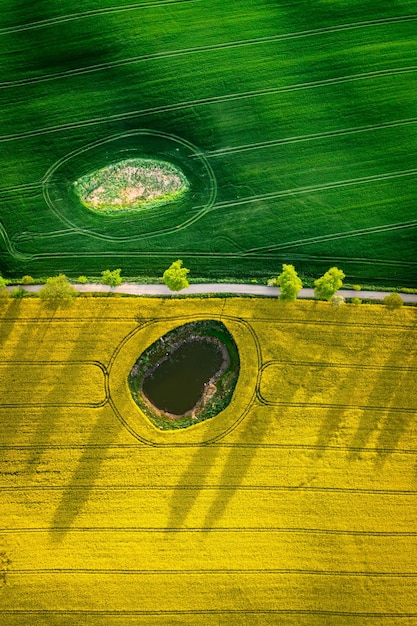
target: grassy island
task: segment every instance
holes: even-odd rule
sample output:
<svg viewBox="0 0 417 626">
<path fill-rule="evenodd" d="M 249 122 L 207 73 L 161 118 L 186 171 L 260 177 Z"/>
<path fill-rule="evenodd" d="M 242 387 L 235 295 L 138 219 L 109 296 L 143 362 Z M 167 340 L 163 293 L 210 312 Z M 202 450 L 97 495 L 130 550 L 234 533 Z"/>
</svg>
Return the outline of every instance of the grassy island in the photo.
<svg viewBox="0 0 417 626">
<path fill-rule="evenodd" d="M 74 183 L 75 190 L 83 205 L 92 210 L 103 213 L 137 210 L 170 202 L 177 199 L 188 190 L 189 184 L 185 176 L 179 168 L 168 162 L 150 159 L 135 158 L 125 160 L 115 163 L 83 176 Z"/>
</svg>

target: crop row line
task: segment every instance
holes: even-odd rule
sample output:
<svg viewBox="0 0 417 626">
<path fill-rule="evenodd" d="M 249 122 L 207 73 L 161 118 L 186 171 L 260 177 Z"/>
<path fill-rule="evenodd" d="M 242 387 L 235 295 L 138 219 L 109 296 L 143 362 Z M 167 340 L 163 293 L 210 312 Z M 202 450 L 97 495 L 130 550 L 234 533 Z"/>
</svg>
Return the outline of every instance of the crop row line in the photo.
<svg viewBox="0 0 417 626">
<path fill-rule="evenodd" d="M 214 205 L 212 210 L 226 208 L 243 204 L 261 201 L 294 195 L 298 195 L 308 193 L 314 193 L 318 191 L 324 191 L 328 189 L 336 189 L 349 186 L 383 181 L 397 178 L 413 176 L 417 176 L 417 167 L 412 169 L 400 170 L 379 174 L 331 182 L 320 185 L 312 185 L 288 189 L 259 195 L 251 196 L 234 201 L 225 201 Z M 393 226 L 405 226 L 417 224 L 417 219 L 411 221 L 394 223 Z M 375 227 L 368 229 L 361 229 L 353 231 L 345 231 L 354 233 L 359 232 L 365 232 Z M 260 250 L 263 248 L 252 248 L 249 252 Z M 391 226 L 390 224 L 385 226 Z"/>
<path fill-rule="evenodd" d="M 417 456 L 417 449 L 389 448 L 374 447 L 338 446 L 330 444 L 326 445 L 302 444 L 268 443 L 261 442 L 251 443 L 227 443 L 217 442 L 213 443 L 199 442 L 201 443 L 161 444 L 161 447 L 168 449 L 176 449 L 181 450 L 192 447 L 194 448 L 211 447 L 214 449 L 222 448 L 231 449 L 249 449 L 264 450 L 273 449 L 299 451 L 297 450 L 310 451 L 328 451 L 344 453 L 356 452 L 374 454 L 407 455 Z M 36 445 L 4 444 L 0 446 L 0 451 L 25 451 L 38 450 L 47 451 L 90 450 L 119 450 L 123 449 L 132 450 L 136 450 L 140 449 L 141 455 L 149 447 L 138 444 L 129 445 L 129 444 L 112 445 L 94 444 L 76 444 L 64 445 L 54 444 Z"/>
<path fill-rule="evenodd" d="M 20 321 L 26 323 L 26 322 L 47 323 L 73 323 L 79 321 L 79 318 L 74 317 L 48 318 L 24 317 L 18 316 L 16 317 L 3 317 L 1 322 L 11 322 L 15 323 Z M 138 320 L 134 317 L 122 317 L 118 318 L 112 317 L 100 317 L 100 323 L 105 322 L 114 322 L 115 324 L 119 324 L 135 322 Z"/>
<path fill-rule="evenodd" d="M 56 125 L 28 131 L 0 136 L 0 142 L 6 142 L 68 130 L 88 127 L 115 121 L 119 121 L 151 115 L 190 109 L 209 105 L 275 95 L 282 93 L 287 93 L 362 81 L 366 81 L 378 78 L 388 77 L 411 74 L 417 72 L 417 66 L 412 66 L 384 69 L 315 81 L 311 81 L 272 88 L 236 93 L 226 94 L 222 96 L 215 96 L 165 105 L 140 109 L 118 114 L 113 114 L 65 124 Z"/>
<path fill-rule="evenodd" d="M 410 222 L 388 224 L 383 226 L 379 226 L 361 229 L 354 231 L 349 231 L 314 237 L 291 241 L 284 244 L 278 244 L 267 247 L 261 247 L 259 250 L 270 252 L 280 250 L 285 250 L 288 248 L 296 247 L 341 239 L 364 236 L 397 230 L 403 230 L 417 227 L 417 219 Z M 252 249 L 245 254 L 248 255 L 257 255 L 258 249 Z M 372 263 L 371 258 L 367 263 Z M 388 261 L 386 265 L 390 265 Z"/>
<path fill-rule="evenodd" d="M 240 485 L 242 484 L 228 485 L 221 484 L 215 485 L 209 485 L 205 484 L 197 485 L 156 485 L 152 484 L 142 485 L 118 485 L 112 484 L 100 485 L 92 484 L 62 485 L 31 485 L 23 486 L 19 485 L 5 486 L 0 486 L 0 492 L 33 491 L 56 491 L 61 492 L 64 490 L 77 492 L 89 491 L 94 490 L 94 492 L 121 492 L 160 491 L 164 492 L 169 491 L 199 492 L 204 491 L 245 491 L 300 492 L 358 494 L 375 495 L 398 496 L 417 496 L 417 490 L 381 489 L 377 489 L 346 487 L 326 487 L 299 485 Z"/>
<path fill-rule="evenodd" d="M 160 0 L 158 1 L 137 3 L 130 5 L 107 7 L 99 9 L 94 9 L 74 14 L 69 14 L 46 19 L 15 26 L 5 27 L 0 29 L 0 35 L 11 33 L 29 31 L 72 21 L 109 14 L 152 8 L 158 8 L 162 6 L 199 2 L 203 0 Z"/>
<path fill-rule="evenodd" d="M 406 15 L 387 18 L 350 23 L 314 29 L 255 38 L 244 39 L 220 43 L 159 52 L 106 62 L 38 76 L 1 82 L 0 89 L 15 87 L 45 82 L 75 76 L 83 75 L 155 60 L 174 58 L 222 50 L 226 50 L 291 40 L 340 32 L 389 24 L 417 21 L 417 15 Z"/>
<path fill-rule="evenodd" d="M 14 403 L 0 402 L 0 410 L 11 409 L 15 409 L 28 408 L 32 409 L 39 408 L 84 408 L 95 409 L 104 407 L 109 401 L 109 396 L 107 394 L 100 402 L 71 402 L 64 400 L 60 402 L 22 402 L 12 402 Z"/>
<path fill-rule="evenodd" d="M 55 526 L 51 527 L 26 527 L 0 528 L 0 532 L 9 534 L 30 533 L 59 533 L 71 531 L 71 534 L 94 533 L 130 533 L 135 534 L 146 533 L 158 534 L 175 533 L 192 533 L 201 534 L 202 532 L 217 533 L 238 533 L 299 534 L 314 534 L 358 536 L 393 537 L 417 537 L 417 531 L 376 531 L 342 529 L 278 527 L 182 527 L 85 527 L 63 526 Z"/>
<path fill-rule="evenodd" d="M 41 185 L 41 181 L 37 181 L 37 182 L 28 183 L 17 185 L 6 187 L 0 189 L 0 195 L 5 195 L 16 192 L 31 191 L 36 189 L 40 187 Z"/>
<path fill-rule="evenodd" d="M 340 410 L 355 409 L 363 411 L 388 411 L 391 413 L 403 413 L 416 414 L 416 408 L 401 408 L 389 406 L 376 406 L 353 404 L 323 403 L 309 402 L 291 402 L 267 400 L 263 395 L 258 386 L 257 388 L 257 397 L 260 403 L 266 406 L 274 407 L 297 408 L 312 408 L 326 410 L 330 408 Z"/>
<path fill-rule="evenodd" d="M 417 617 L 417 612 L 369 612 L 311 609 L 268 609 L 264 608 L 244 609 L 226 609 L 192 609 L 150 610 L 140 609 L 136 610 L 120 609 L 111 610 L 107 609 L 6 609 L 0 610 L 0 615 L 11 615 L 15 616 L 24 615 L 39 616 L 60 615 L 105 616 L 109 617 L 113 616 L 117 617 L 152 616 L 157 616 L 166 617 L 170 616 L 207 615 L 229 615 L 234 616 L 243 615 L 296 615 L 336 617 L 350 617 L 364 619 L 370 618 L 387 619 L 408 619 Z"/>
<path fill-rule="evenodd" d="M 97 360 L 92 360 L 88 359 L 84 360 L 29 360 L 12 360 L 12 361 L 0 359 L 0 367 L 3 366 L 28 365 L 32 366 L 37 365 L 61 365 L 65 366 L 70 365 L 92 365 L 97 366 L 106 376 L 107 369 L 104 364 Z"/>
<path fill-rule="evenodd" d="M 271 318 L 260 318 L 252 318 L 250 322 L 257 323 L 270 323 L 279 325 L 284 324 L 296 324 L 307 325 L 305 324 L 320 326 L 338 326 L 362 329 L 367 329 L 370 327 L 375 328 L 395 330 L 404 331 L 402 330 L 417 332 L 417 327 L 412 324 L 407 325 L 405 324 L 389 324 L 368 322 L 370 323 L 332 320 L 317 320 L 298 318 L 300 319 L 282 318 L 277 319 Z"/>
<path fill-rule="evenodd" d="M 263 373 L 268 367 L 276 365 L 296 367 L 301 366 L 303 367 L 318 368 L 353 369 L 379 371 L 390 371 L 411 373 L 412 372 L 417 372 L 417 367 L 411 367 L 387 365 L 368 365 L 360 363 L 355 364 L 309 361 L 292 361 L 277 359 L 272 359 L 263 363 L 261 370 Z"/>
<path fill-rule="evenodd" d="M 233 147 L 228 147 L 206 152 L 208 158 L 215 158 L 243 152 L 276 147 L 283 145 L 314 141 L 329 138 L 346 136 L 356 134 L 371 132 L 416 124 L 417 118 L 407 118 L 409 119 L 396 120 L 373 125 L 364 126 L 360 126 L 304 135 L 288 137 L 280 139 L 254 143 Z"/>
<path fill-rule="evenodd" d="M 292 247 L 296 247 L 347 238 L 357 237 L 375 234 L 397 230 L 403 230 L 417 227 L 417 219 L 409 222 L 387 224 L 382 226 L 378 226 L 342 232 L 290 241 L 285 243 L 256 248 L 253 248 L 245 253 L 248 255 L 256 255 L 260 251 L 274 251 L 286 249 Z M 357 183 L 360 184 L 364 184 L 371 181 L 363 181 L 363 183 Z M 370 264 L 373 260 L 369 260 Z"/>
<path fill-rule="evenodd" d="M 195 575 L 292 575 L 299 576 L 299 575 L 347 577 L 360 577 L 413 578 L 417 578 L 417 572 L 360 571 L 340 570 L 326 570 L 279 568 L 268 568 L 262 569 L 258 568 L 238 569 L 229 568 L 191 569 L 162 569 L 158 570 L 116 569 L 59 568 L 27 569 L 13 569 L 9 568 L 7 572 L 7 576 L 20 575 L 48 575 L 52 574 L 67 575 L 125 575 L 129 576 L 133 575 L 140 576 L 166 575 L 170 576 Z"/>
<path fill-rule="evenodd" d="M 417 262 L 408 262 L 389 259 L 371 258 L 364 257 L 360 258 L 356 257 L 343 257 L 335 256 L 327 257 L 322 255 L 306 254 L 299 253 L 301 254 L 289 254 L 288 258 L 300 260 L 314 260 L 327 261 L 331 263 L 340 262 L 346 262 L 364 265 L 364 264 L 368 264 L 397 267 L 413 267 L 417 266 Z"/>
<path fill-rule="evenodd" d="M 42 402 L 38 402 L 0 403 L 0 409 L 27 408 L 59 408 L 63 407 L 68 408 L 88 408 L 92 409 L 101 408 L 105 406 L 109 402 L 109 398 L 105 397 L 102 401 L 98 402 L 69 402 L 64 400 L 61 402 L 48 403 Z"/>
</svg>

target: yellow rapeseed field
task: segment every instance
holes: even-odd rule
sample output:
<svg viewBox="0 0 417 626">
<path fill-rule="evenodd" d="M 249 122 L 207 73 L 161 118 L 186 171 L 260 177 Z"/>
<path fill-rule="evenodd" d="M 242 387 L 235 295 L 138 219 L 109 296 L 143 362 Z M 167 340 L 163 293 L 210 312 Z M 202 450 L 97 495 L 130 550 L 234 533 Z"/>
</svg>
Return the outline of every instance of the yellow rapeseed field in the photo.
<svg viewBox="0 0 417 626">
<path fill-rule="evenodd" d="M 417 384 L 417 309 L 407 308 L 392 312 L 375 305 L 333 307 L 326 303 L 300 302 L 285 305 L 273 299 L 212 299 L 78 298 L 72 308 L 50 312 L 37 299 L 7 302 L 0 311 L 0 626 L 154 626 L 169 625 L 414 626 L 417 622 Z M 231 404 L 215 418 L 182 431 L 160 431 L 149 423 L 130 396 L 126 377 L 141 352 L 161 335 L 191 319 L 221 319 L 236 339 L 241 361 L 240 377 Z"/>
</svg>

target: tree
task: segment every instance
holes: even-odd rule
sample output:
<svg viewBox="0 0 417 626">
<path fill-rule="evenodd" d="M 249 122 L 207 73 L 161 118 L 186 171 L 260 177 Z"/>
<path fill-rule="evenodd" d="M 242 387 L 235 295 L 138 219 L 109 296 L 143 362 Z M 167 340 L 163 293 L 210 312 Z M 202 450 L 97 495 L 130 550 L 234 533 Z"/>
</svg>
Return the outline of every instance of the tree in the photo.
<svg viewBox="0 0 417 626">
<path fill-rule="evenodd" d="M 166 270 L 163 275 L 163 281 L 171 291 L 179 291 L 189 287 L 188 281 L 186 277 L 190 270 L 186 268 L 182 267 L 183 261 L 178 259 L 177 261 L 173 262 L 170 267 Z"/>
<path fill-rule="evenodd" d="M 336 267 L 332 267 L 321 277 L 314 281 L 314 294 L 317 299 L 330 300 L 335 293 L 339 290 L 343 283 L 342 282 L 345 277 L 344 273 Z"/>
<path fill-rule="evenodd" d="M 0 290 L 1 290 L 5 289 L 9 281 L 5 279 L 0 275 Z"/>
<path fill-rule="evenodd" d="M 45 285 L 39 292 L 39 296 L 46 305 L 54 308 L 59 306 L 66 307 L 70 306 L 77 295 L 77 293 L 73 286 L 69 282 L 65 275 L 61 274 L 57 276 L 48 278 Z"/>
<path fill-rule="evenodd" d="M 27 285 L 31 284 L 34 284 L 35 281 L 33 277 L 29 275 L 24 275 L 21 280 L 21 284 Z"/>
<path fill-rule="evenodd" d="M 302 282 L 297 273 L 293 265 L 282 264 L 283 272 L 277 277 L 277 283 L 279 287 L 281 292 L 280 299 L 284 301 L 292 301 L 296 300 L 298 293 L 302 287 Z"/>
<path fill-rule="evenodd" d="M 402 305 L 403 307 L 403 300 L 399 294 L 397 293 L 392 293 L 386 296 L 385 296 L 383 301 L 385 305 L 389 310 L 393 310 L 401 308 Z"/>
<path fill-rule="evenodd" d="M 121 271 L 121 269 L 117 269 L 112 271 L 107 269 L 108 270 L 103 271 L 102 274 L 102 283 L 110 286 L 115 287 L 121 284 L 122 283 L 122 279 L 120 275 Z"/>
</svg>

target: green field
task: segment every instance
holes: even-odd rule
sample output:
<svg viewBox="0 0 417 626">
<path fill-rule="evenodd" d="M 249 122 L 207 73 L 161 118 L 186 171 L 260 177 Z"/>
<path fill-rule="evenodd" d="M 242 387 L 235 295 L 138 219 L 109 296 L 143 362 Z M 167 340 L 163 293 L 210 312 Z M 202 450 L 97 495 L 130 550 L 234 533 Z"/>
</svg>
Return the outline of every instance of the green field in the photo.
<svg viewBox="0 0 417 626">
<path fill-rule="evenodd" d="M 34 2 L 0 0 L 0 96 L 1 108 L 0 269 L 11 276 L 27 273 L 40 276 L 61 271 L 71 275 L 96 274 L 107 267 L 121 267 L 125 276 L 159 276 L 171 261 L 181 257 L 196 277 L 264 278 L 277 273 L 282 262 L 292 262 L 304 274 L 316 276 L 335 263 L 343 268 L 349 280 L 391 283 L 408 286 L 416 285 L 417 101 L 416 97 L 417 17 L 415 4 L 406 0 L 289 0 L 285 3 L 274 0 L 153 0 L 127 4 L 125 0 L 85 0 L 80 11 L 69 0 Z M 190 183 L 190 191 L 176 202 L 132 215 L 97 215 L 82 206 L 73 189 L 74 180 L 124 158 L 151 158 L 169 161 L 182 170 Z"/>
</svg>

